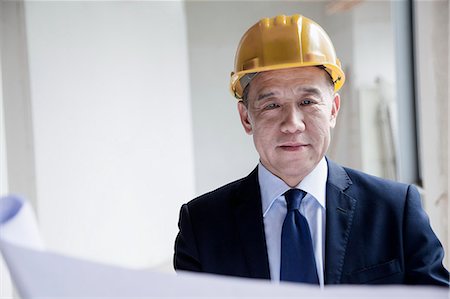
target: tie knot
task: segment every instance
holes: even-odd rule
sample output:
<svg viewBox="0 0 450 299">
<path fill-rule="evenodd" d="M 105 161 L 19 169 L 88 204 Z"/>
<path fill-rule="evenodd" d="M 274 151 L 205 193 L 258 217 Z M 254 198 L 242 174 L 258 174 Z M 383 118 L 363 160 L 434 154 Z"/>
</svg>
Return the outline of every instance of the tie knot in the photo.
<svg viewBox="0 0 450 299">
<path fill-rule="evenodd" d="M 287 209 L 288 211 L 300 209 L 299 208 L 303 199 L 307 193 L 305 191 L 298 189 L 290 189 L 284 193 L 287 205 Z"/>
</svg>

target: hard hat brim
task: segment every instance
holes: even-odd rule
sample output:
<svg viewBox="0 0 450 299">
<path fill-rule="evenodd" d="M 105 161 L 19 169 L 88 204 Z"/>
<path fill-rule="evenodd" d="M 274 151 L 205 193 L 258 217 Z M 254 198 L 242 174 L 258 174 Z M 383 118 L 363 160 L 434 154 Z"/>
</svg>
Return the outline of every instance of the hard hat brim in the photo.
<svg viewBox="0 0 450 299">
<path fill-rule="evenodd" d="M 240 79 L 247 74 L 264 72 L 268 71 L 285 69 L 301 67 L 318 66 L 324 66 L 324 70 L 331 76 L 334 86 L 334 92 L 337 92 L 343 85 L 345 81 L 345 75 L 339 66 L 331 63 L 317 63 L 313 62 L 307 63 L 303 62 L 299 63 L 293 63 L 274 65 L 256 68 L 249 70 L 239 72 L 231 75 L 230 88 L 232 95 L 238 99 L 242 99 L 243 92 L 246 86 L 242 86 Z"/>
</svg>

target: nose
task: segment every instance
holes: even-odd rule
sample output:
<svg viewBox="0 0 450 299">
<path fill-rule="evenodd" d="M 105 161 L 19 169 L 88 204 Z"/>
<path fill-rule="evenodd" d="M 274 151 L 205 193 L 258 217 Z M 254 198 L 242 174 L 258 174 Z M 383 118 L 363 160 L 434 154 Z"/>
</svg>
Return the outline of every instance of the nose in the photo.
<svg viewBox="0 0 450 299">
<path fill-rule="evenodd" d="M 305 131 L 304 115 L 302 111 L 301 112 L 297 107 L 293 106 L 288 105 L 290 106 L 284 107 L 283 111 L 281 127 L 281 131 L 284 133 L 296 133 Z"/>
</svg>

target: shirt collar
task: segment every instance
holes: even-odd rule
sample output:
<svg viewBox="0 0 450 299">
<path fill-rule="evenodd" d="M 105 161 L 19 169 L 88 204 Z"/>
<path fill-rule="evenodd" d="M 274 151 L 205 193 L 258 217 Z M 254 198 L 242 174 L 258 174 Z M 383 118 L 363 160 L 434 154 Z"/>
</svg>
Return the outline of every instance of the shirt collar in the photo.
<svg viewBox="0 0 450 299">
<path fill-rule="evenodd" d="M 276 200 L 278 198 L 291 188 L 285 182 L 265 168 L 260 161 L 258 168 L 258 176 L 261 194 L 263 217 L 266 215 Z M 318 164 L 296 187 L 297 188 L 303 190 L 315 198 L 322 208 L 325 208 L 326 184 L 328 173 L 328 166 L 325 157 L 323 157 Z"/>
</svg>

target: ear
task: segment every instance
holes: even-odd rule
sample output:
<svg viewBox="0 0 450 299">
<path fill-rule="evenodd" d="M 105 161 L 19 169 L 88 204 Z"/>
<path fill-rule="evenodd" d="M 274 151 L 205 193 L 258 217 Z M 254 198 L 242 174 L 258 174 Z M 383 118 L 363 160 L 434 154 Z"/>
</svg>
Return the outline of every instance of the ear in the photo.
<svg viewBox="0 0 450 299">
<path fill-rule="evenodd" d="M 336 120 L 340 107 L 340 96 L 337 92 L 334 96 L 332 103 L 330 120 L 330 124 L 331 128 L 334 128 L 336 124 Z"/>
<path fill-rule="evenodd" d="M 242 101 L 239 101 L 237 105 L 238 110 L 240 117 L 241 122 L 246 133 L 250 135 L 252 134 L 252 125 L 250 121 L 248 108 L 244 105 Z"/>
</svg>

